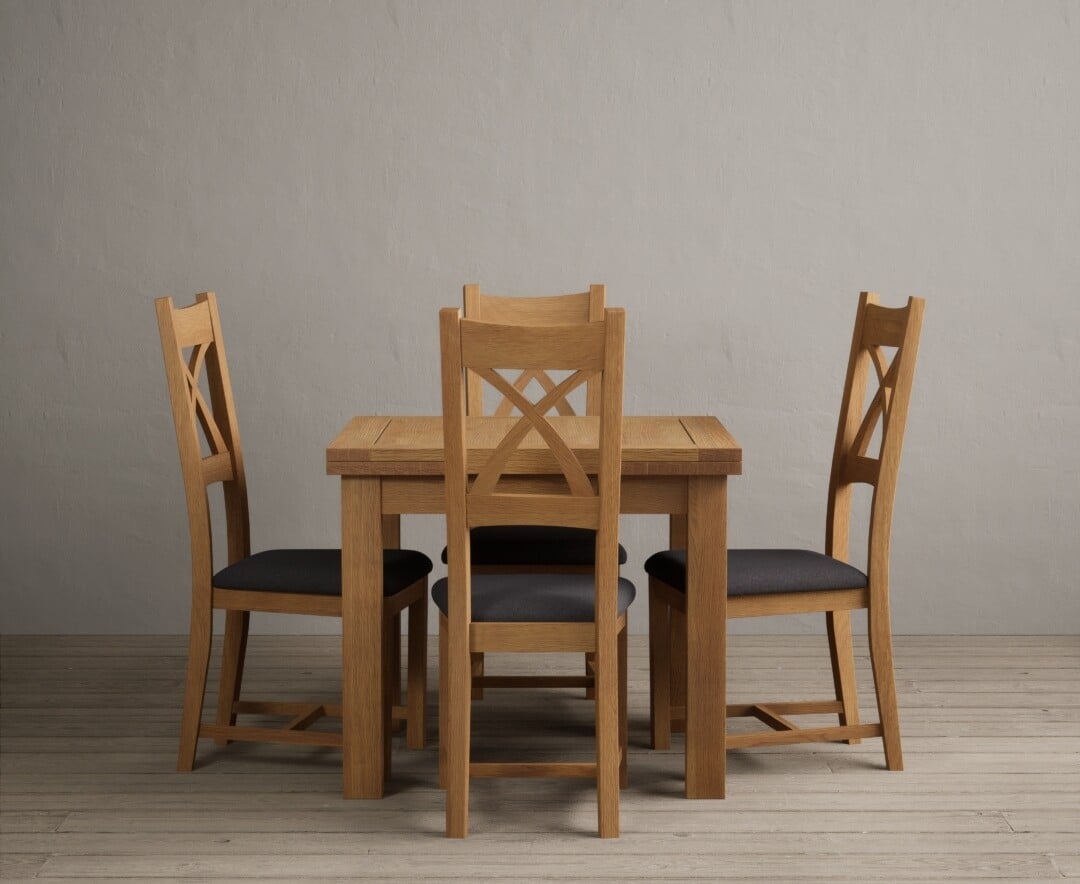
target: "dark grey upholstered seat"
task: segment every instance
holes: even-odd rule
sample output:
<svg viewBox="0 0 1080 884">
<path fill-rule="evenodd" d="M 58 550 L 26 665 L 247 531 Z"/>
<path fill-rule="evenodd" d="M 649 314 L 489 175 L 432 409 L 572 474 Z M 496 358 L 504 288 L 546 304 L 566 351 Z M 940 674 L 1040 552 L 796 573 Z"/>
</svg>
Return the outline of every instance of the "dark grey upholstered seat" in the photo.
<svg viewBox="0 0 1080 884">
<path fill-rule="evenodd" d="M 728 552 L 728 596 L 856 588 L 864 588 L 868 585 L 866 575 L 855 567 L 817 552 L 791 549 L 733 549 Z M 644 568 L 647 573 L 675 589 L 686 591 L 686 549 L 657 552 L 645 562 Z"/>
<path fill-rule="evenodd" d="M 472 596 L 472 621 L 477 622 L 586 622 L 594 620 L 595 596 L 593 575 L 584 574 L 562 574 L 527 573 L 523 574 L 473 574 L 471 578 Z M 617 595 L 618 613 L 623 614 L 636 597 L 636 589 L 630 581 L 620 577 Z M 437 581 L 432 588 L 433 600 L 443 614 L 448 614 L 448 580 L 444 578 Z"/>
<path fill-rule="evenodd" d="M 590 529 L 554 526 L 509 525 L 474 528 L 471 533 L 471 559 L 473 565 L 540 566 L 588 566 L 594 563 L 596 532 Z M 619 564 L 625 564 L 627 557 L 626 549 L 619 544 Z M 441 558 L 443 563 L 447 563 L 447 549 L 444 547 Z"/>
<path fill-rule="evenodd" d="M 221 570 L 213 578 L 213 586 L 218 588 L 333 596 L 341 594 L 341 549 L 277 549 L 256 553 Z M 431 572 L 433 564 L 427 556 L 417 551 L 389 549 L 383 551 L 383 587 L 385 596 L 391 596 L 403 590 Z"/>
</svg>

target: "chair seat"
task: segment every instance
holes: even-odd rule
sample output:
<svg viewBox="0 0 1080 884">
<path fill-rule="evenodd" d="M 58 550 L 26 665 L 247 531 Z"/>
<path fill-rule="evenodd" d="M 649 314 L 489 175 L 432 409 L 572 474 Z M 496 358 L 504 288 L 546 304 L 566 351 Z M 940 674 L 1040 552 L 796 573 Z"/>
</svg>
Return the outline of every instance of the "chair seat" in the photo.
<svg viewBox="0 0 1080 884">
<path fill-rule="evenodd" d="M 260 552 L 239 561 L 219 571 L 213 578 L 213 586 L 217 588 L 332 596 L 341 594 L 341 549 L 277 549 Z M 431 572 L 433 564 L 425 554 L 411 550 L 388 549 L 383 551 L 383 584 L 384 596 L 391 596 L 405 589 Z"/>
<path fill-rule="evenodd" d="M 471 561 L 474 566 L 494 565 L 507 566 L 588 566 L 594 564 L 595 552 L 595 531 L 589 529 L 555 526 L 504 525 L 474 528 L 471 533 Z M 619 544 L 619 565 L 627 562 L 627 551 Z M 447 563 L 447 548 L 443 548 L 441 559 L 443 563 Z"/>
<path fill-rule="evenodd" d="M 472 621 L 477 622 L 588 622 L 594 620 L 595 594 L 593 576 L 586 574 L 555 574 L 537 573 L 515 574 L 475 574 L 471 576 L 472 598 Z M 619 578 L 617 602 L 619 615 L 626 611 L 636 596 L 636 589 L 628 579 Z M 432 587 L 432 598 L 442 613 L 448 615 L 448 580 L 442 577 Z"/>
<path fill-rule="evenodd" d="M 867 576 L 855 567 L 817 552 L 792 549 L 733 549 L 728 552 L 728 596 L 734 596 L 827 590 L 864 588 L 868 585 Z M 659 551 L 646 561 L 644 567 L 646 572 L 674 589 L 686 591 L 686 549 Z"/>
</svg>

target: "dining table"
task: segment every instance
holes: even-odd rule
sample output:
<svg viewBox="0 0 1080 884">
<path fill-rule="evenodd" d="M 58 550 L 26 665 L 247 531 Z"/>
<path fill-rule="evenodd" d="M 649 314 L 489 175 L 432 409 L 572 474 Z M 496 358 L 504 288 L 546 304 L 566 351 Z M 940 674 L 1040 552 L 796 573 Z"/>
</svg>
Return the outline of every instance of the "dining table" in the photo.
<svg viewBox="0 0 1080 884">
<path fill-rule="evenodd" d="M 340 477 L 342 573 L 342 675 L 343 793 L 346 798 L 382 798 L 387 777 L 389 744 L 382 694 L 383 624 L 382 550 L 399 546 L 401 515 L 445 513 L 443 429 L 440 416 L 358 416 L 351 419 L 326 449 L 326 474 Z M 688 798 L 724 798 L 726 762 L 727 477 L 742 473 L 742 448 L 715 416 L 627 416 L 623 417 L 620 512 L 624 514 L 660 514 L 669 516 L 669 546 L 687 549 L 685 713 L 685 793 Z M 532 430 L 507 464 L 503 481 L 564 484 L 559 467 L 541 437 Z M 482 468 L 519 417 L 467 417 L 468 468 L 471 474 Z M 548 418 L 588 470 L 597 466 L 598 417 L 567 415 Z"/>
</svg>

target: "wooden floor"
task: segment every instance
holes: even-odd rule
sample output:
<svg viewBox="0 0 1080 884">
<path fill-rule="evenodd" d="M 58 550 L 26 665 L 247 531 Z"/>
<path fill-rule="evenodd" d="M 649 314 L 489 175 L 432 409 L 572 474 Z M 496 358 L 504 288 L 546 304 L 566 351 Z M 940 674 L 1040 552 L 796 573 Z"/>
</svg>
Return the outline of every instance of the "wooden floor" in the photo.
<svg viewBox="0 0 1080 884">
<path fill-rule="evenodd" d="M 595 837 L 595 798 L 588 781 L 486 780 L 473 783 L 470 839 L 457 843 L 442 838 L 443 798 L 436 786 L 436 748 L 410 753 L 396 738 L 391 795 L 379 802 L 341 800 L 339 752 L 323 749 L 201 743 L 196 772 L 174 773 L 184 642 L 176 637 L 77 637 L 3 637 L 0 706 L 0 875 L 6 879 L 54 878 L 213 881 L 248 879 L 403 881 L 414 880 L 665 880 L 716 879 L 894 881 L 1080 879 L 1080 637 L 899 638 L 898 675 L 906 772 L 885 772 L 880 741 L 731 752 L 726 801 L 687 801 L 681 797 L 681 738 L 668 753 L 647 750 L 647 662 L 644 639 L 631 639 L 631 786 L 622 794 L 622 839 L 604 842 Z M 476 708 L 475 758 L 589 758 L 592 708 L 575 690 L 530 692 L 492 691 Z M 735 636 L 730 653 L 731 701 L 828 696 L 831 686 L 824 638 Z M 333 698 L 339 691 L 337 641 L 323 637 L 256 637 L 251 643 L 245 693 L 257 697 Z M 576 674 L 575 657 L 494 658 L 488 672 L 518 672 L 563 664 Z M 861 707 L 867 720 L 875 709 L 864 644 L 859 645 Z"/>
</svg>

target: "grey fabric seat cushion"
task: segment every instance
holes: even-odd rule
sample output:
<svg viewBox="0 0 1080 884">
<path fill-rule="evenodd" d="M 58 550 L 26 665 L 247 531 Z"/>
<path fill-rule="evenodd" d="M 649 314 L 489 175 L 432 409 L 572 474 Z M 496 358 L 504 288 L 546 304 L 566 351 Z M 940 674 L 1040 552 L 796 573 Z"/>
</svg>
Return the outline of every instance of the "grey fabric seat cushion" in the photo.
<svg viewBox="0 0 1080 884">
<path fill-rule="evenodd" d="M 328 596 L 341 594 L 341 549 L 277 549 L 256 553 L 225 568 L 213 576 L 213 585 L 219 588 L 281 592 Z M 417 550 L 383 550 L 383 583 L 385 596 L 391 596 L 399 592 L 431 572 L 433 564 L 427 556 Z"/>
<path fill-rule="evenodd" d="M 594 620 L 595 602 L 593 575 L 529 573 L 504 575 L 473 574 L 471 578 L 472 596 L 472 621 L 477 622 L 586 622 Z M 620 577 L 617 595 L 618 613 L 623 614 L 635 598 L 636 589 L 630 581 Z M 436 581 L 432 589 L 433 600 L 443 614 L 448 615 L 448 580 L 444 578 Z"/>
<path fill-rule="evenodd" d="M 791 549 L 733 549 L 728 552 L 728 595 L 733 596 L 835 589 L 864 588 L 868 585 L 866 575 L 855 567 L 817 552 Z M 644 567 L 647 573 L 674 588 L 685 592 L 686 584 L 686 549 L 663 551 L 655 554 L 646 561 Z"/>
<path fill-rule="evenodd" d="M 595 562 L 595 531 L 583 528 L 540 526 L 511 526 L 489 526 L 474 528 L 471 533 L 471 557 L 473 565 L 539 565 L 588 566 Z M 626 549 L 619 544 L 619 564 L 625 564 L 627 557 Z M 447 563 L 447 548 L 442 551 L 442 562 Z"/>
</svg>

